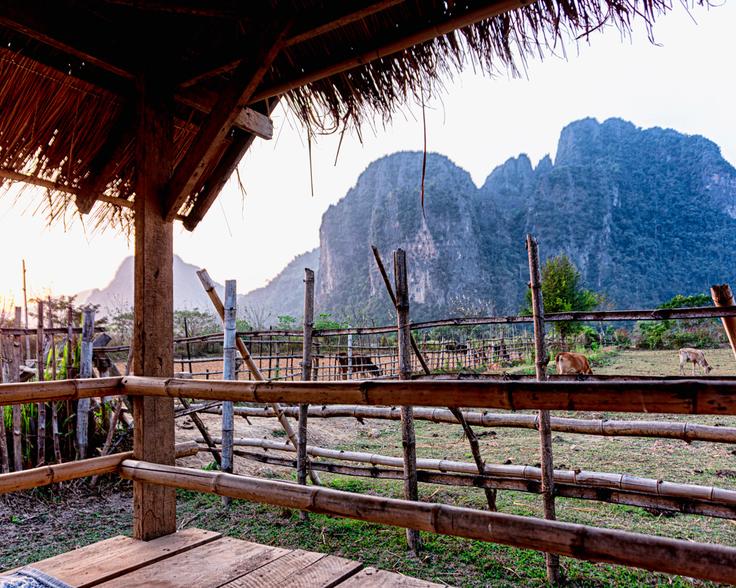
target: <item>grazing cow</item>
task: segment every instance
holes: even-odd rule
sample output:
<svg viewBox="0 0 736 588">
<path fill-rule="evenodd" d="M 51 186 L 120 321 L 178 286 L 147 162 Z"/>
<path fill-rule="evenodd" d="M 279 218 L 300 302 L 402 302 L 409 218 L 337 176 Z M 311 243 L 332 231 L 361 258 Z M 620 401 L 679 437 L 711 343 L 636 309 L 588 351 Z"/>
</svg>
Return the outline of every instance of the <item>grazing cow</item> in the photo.
<svg viewBox="0 0 736 588">
<path fill-rule="evenodd" d="M 580 353 L 568 352 L 561 352 L 556 355 L 555 362 L 558 374 L 562 375 L 565 374 L 593 374 L 586 356 Z"/>
<path fill-rule="evenodd" d="M 693 348 L 683 348 L 679 350 L 679 364 L 680 374 L 684 376 L 684 367 L 687 362 L 692 362 L 692 375 L 696 376 L 696 364 L 702 368 L 705 376 L 712 370 L 712 368 L 705 358 L 703 351 Z"/>
<path fill-rule="evenodd" d="M 352 373 L 356 374 L 362 372 L 378 377 L 382 375 L 380 368 L 375 364 L 370 356 L 353 354 L 351 360 Z M 337 352 L 337 358 L 343 378 L 347 380 L 348 376 L 349 359 L 347 352 Z"/>
</svg>

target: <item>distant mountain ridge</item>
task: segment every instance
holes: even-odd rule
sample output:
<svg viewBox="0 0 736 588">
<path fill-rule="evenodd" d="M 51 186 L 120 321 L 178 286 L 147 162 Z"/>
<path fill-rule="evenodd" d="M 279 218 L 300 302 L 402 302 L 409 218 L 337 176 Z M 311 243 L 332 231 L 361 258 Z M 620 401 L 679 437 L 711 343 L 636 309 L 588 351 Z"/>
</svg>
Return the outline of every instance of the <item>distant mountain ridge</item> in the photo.
<svg viewBox="0 0 736 588">
<path fill-rule="evenodd" d="M 538 238 L 543 259 L 562 253 L 569 256 L 581 271 L 585 285 L 606 295 L 608 302 L 620 308 L 656 305 L 678 293 L 706 292 L 712 283 L 732 282 L 736 276 L 736 169 L 722 157 L 718 146 L 708 139 L 661 128 L 642 129 L 616 117 L 600 123 L 591 117 L 568 124 L 561 132 L 555 158 L 544 156 L 535 167 L 524 153 L 495 168 L 479 189 L 467 173 L 443 155 L 428 153 L 424 211 L 420 205 L 421 152 L 400 152 L 372 162 L 342 200 L 325 211 L 320 229 L 320 267 L 317 277 L 317 308 L 356 323 L 389 321 L 391 309 L 369 247 L 377 244 L 388 264 L 391 251 L 402 246 L 408 253 L 412 317 L 419 319 L 458 314 L 513 313 L 519 310 L 529 276 L 523 237 L 530 232 Z M 268 304 L 269 287 L 259 293 L 264 304 Z M 301 304 L 293 305 L 290 314 L 301 316 Z"/>
<path fill-rule="evenodd" d="M 256 308 L 273 323 L 279 314 L 302 316 L 304 266 L 316 270 L 316 309 L 356 324 L 389 322 L 393 314 L 369 246 L 375 243 L 390 266 L 390 252 L 400 247 L 407 251 L 413 319 L 456 315 L 515 313 L 521 304 L 529 276 L 523 237 L 530 232 L 538 238 L 542 260 L 564 252 L 580 269 L 585 285 L 606 295 L 608 302 L 620 308 L 656 305 L 678 293 L 705 292 L 711 284 L 736 281 L 736 169 L 722 157 L 717 145 L 705 138 L 659 128 L 642 129 L 618 118 L 600 122 L 590 118 L 568 124 L 561 132 L 554 161 L 547 155 L 535 166 L 524 153 L 495 168 L 478 189 L 467 172 L 442 155 L 430 153 L 427 158 L 424 210 L 420 200 L 422 153 L 401 151 L 372 162 L 345 196 L 322 215 L 319 248 L 296 257 L 269 284 L 242 297 L 239 306 Z M 210 308 L 192 267 L 175 260 L 175 303 Z M 123 291 L 121 282 L 132 283 L 132 262 L 126 260 L 104 295 L 108 299 Z"/>
</svg>

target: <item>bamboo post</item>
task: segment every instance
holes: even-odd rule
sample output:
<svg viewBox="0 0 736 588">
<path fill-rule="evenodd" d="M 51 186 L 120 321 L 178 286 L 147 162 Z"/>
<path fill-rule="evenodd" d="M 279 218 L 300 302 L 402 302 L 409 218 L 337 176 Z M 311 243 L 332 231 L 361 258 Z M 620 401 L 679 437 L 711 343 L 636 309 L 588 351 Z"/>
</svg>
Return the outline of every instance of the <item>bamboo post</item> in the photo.
<svg viewBox="0 0 736 588">
<path fill-rule="evenodd" d="M 28 311 L 27 291 L 26 274 L 26 268 L 25 259 L 22 259 L 22 272 L 23 292 L 24 302 L 25 324 L 25 329 L 29 330 Z M 26 359 L 30 360 L 31 358 L 30 335 L 26 331 L 25 339 Z"/>
<path fill-rule="evenodd" d="M 67 309 L 67 336 L 66 359 L 66 379 L 74 379 L 77 375 L 74 369 L 74 359 L 76 343 L 75 337 L 73 331 L 73 309 L 70 304 Z"/>
<path fill-rule="evenodd" d="M 533 316 L 535 353 L 535 367 L 537 380 L 541 381 L 546 380 L 546 370 L 548 362 L 545 346 L 544 312 L 541 283 L 538 248 L 537 243 L 531 235 L 527 235 L 526 242 L 529 266 Z M 555 520 L 554 477 L 550 417 L 550 410 L 539 410 L 539 427 L 541 454 L 542 486 L 545 519 Z M 560 569 L 559 556 L 549 552 L 545 554 L 548 581 L 553 584 L 560 583 Z"/>
<path fill-rule="evenodd" d="M 37 319 L 36 349 L 37 373 L 38 381 L 41 382 L 45 380 L 45 355 L 44 350 L 45 346 L 44 323 L 44 305 L 43 301 L 39 300 L 37 310 L 38 314 Z M 46 426 L 46 404 L 42 402 L 37 404 L 37 414 L 38 418 L 37 433 L 37 466 L 41 466 L 45 464 Z"/>
<path fill-rule="evenodd" d="M 13 445 L 14 467 L 14 471 L 18 472 L 23 470 L 22 449 L 22 409 L 21 405 L 13 405 L 12 410 Z M 18 334 L 13 337 L 13 352 L 11 368 L 11 381 L 16 382 L 19 380 L 19 373 L 22 360 L 22 347 L 21 338 Z M 14 325 L 16 329 L 21 329 L 22 313 L 22 308 L 16 305 Z"/>
<path fill-rule="evenodd" d="M 478 468 L 478 472 L 482 474 L 485 468 L 485 463 L 481 455 L 478 439 L 459 408 L 455 407 L 449 409 L 462 428 L 471 448 L 471 453 Z M 384 281 L 388 294 L 398 313 L 398 307 L 397 298 L 393 290 L 380 254 L 376 246 L 372 246 L 372 250 L 380 273 Z M 431 375 L 431 371 L 423 356 L 413 335 L 409 332 L 409 339 L 412 348 L 426 376 Z M 497 510 L 496 500 L 497 494 L 495 489 L 486 488 L 485 492 L 489 508 L 492 512 Z"/>
<path fill-rule="evenodd" d="M 396 299 L 398 348 L 399 354 L 399 380 L 408 380 L 411 376 L 411 335 L 409 323 L 409 299 L 407 269 L 405 252 L 401 249 L 397 249 L 394 253 L 394 272 Z M 404 468 L 404 495 L 407 500 L 418 501 L 418 487 L 416 461 L 416 445 L 413 420 L 412 406 L 406 406 L 401 408 L 402 437 Z M 421 548 L 421 538 L 418 530 L 408 528 L 406 532 L 408 545 L 413 554 L 417 556 Z"/>
<path fill-rule="evenodd" d="M 208 274 L 205 268 L 196 273 L 222 321 L 224 321 L 225 317 L 224 307 L 220 298 L 215 289 L 214 283 Z M 235 341 L 238 351 L 249 369 L 254 380 L 259 381 L 265 380 L 261 372 L 258 368 L 241 338 L 236 337 Z M 294 431 L 278 403 L 270 403 L 282 427 L 286 433 L 288 438 L 294 447 L 298 447 L 298 440 Z M 309 474 L 310 478 L 314 484 L 320 485 L 320 479 L 316 472 L 310 469 Z"/>
<path fill-rule="evenodd" d="M 95 309 L 90 306 L 83 308 L 82 340 L 80 370 L 80 378 L 93 378 L 93 345 L 95 314 Z M 77 409 L 77 419 L 76 434 L 78 459 L 85 459 L 87 455 L 88 443 L 89 416 L 90 402 L 90 398 L 83 398 L 78 400 Z"/>
<path fill-rule="evenodd" d="M 189 369 L 190 374 L 193 373 L 193 367 L 191 353 L 191 349 L 190 342 L 187 340 L 185 344 L 185 348 L 187 356 Z M 187 317 L 184 315 L 184 326 L 185 336 L 188 340 L 189 336 L 189 333 Z"/>
<path fill-rule="evenodd" d="M 10 383 L 10 376 L 12 348 L 11 337 L 3 334 L 2 328 L 0 328 L 0 382 L 5 383 Z M 5 419 L 4 408 L 0 408 L 0 472 L 7 473 L 10 471 L 6 429 L 5 424 Z"/>
<path fill-rule="evenodd" d="M 302 380 L 309 382 L 312 378 L 312 345 L 314 322 L 314 273 L 310 268 L 305 268 L 305 278 L 303 332 L 302 375 Z M 306 485 L 308 465 L 307 459 L 308 412 L 309 404 L 299 404 L 298 428 L 297 479 L 299 484 Z"/>
<path fill-rule="evenodd" d="M 236 280 L 226 280 L 225 285 L 224 324 L 223 362 L 223 380 L 236 380 L 236 347 L 235 343 L 236 337 L 236 316 L 237 312 L 236 301 Z M 221 466 L 222 472 L 233 473 L 233 451 L 234 419 L 233 410 L 234 406 L 232 401 L 224 401 L 222 405 L 222 445 Z M 228 507 L 231 501 L 223 496 L 223 504 Z"/>
<path fill-rule="evenodd" d="M 711 286 L 711 296 L 716 307 L 728 306 L 732 306 L 736 305 L 732 291 L 728 284 L 716 285 Z M 721 320 L 730 343 L 732 351 L 736 358 L 736 317 L 722 317 Z"/>
<path fill-rule="evenodd" d="M 61 463 L 62 459 L 59 430 L 58 421 L 58 402 L 54 401 L 51 404 L 52 413 L 51 417 L 52 427 L 52 433 L 54 456 L 56 463 Z M 52 380 L 57 380 L 57 366 L 56 343 L 54 334 L 50 334 L 51 352 L 51 376 Z M 48 325 L 51 330 L 54 326 L 51 298 L 49 295 L 48 300 Z"/>
</svg>

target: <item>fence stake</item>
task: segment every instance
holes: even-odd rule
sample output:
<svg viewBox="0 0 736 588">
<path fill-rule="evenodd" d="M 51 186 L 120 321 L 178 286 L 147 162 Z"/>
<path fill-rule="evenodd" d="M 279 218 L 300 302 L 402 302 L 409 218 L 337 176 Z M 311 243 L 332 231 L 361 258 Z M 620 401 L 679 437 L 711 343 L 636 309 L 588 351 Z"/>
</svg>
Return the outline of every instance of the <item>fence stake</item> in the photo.
<svg viewBox="0 0 736 588">
<path fill-rule="evenodd" d="M 52 433 L 54 456 L 56 463 L 61 463 L 62 461 L 58 420 L 58 402 L 55 401 L 51 403 L 52 415 L 51 413 Z M 50 336 L 51 366 L 51 379 L 57 380 L 57 365 L 56 342 L 53 332 Z M 48 327 L 53 330 L 54 326 L 51 297 L 49 295 L 48 300 Z"/>
<path fill-rule="evenodd" d="M 474 460 L 478 468 L 479 474 L 484 474 L 485 470 L 485 463 L 481 456 L 478 439 L 472 428 L 467 422 L 463 414 L 459 408 L 455 407 L 449 409 L 463 429 L 464 433 L 468 440 Z M 372 250 L 380 273 L 384 281 L 388 294 L 398 313 L 398 306 L 397 299 L 390 282 L 379 252 L 376 246 L 372 246 Z M 430 375 L 431 371 L 424 358 L 413 335 L 409 332 L 409 340 L 412 348 L 425 374 Z M 497 510 L 496 502 L 497 492 L 495 489 L 486 488 L 485 492 L 489 508 L 492 512 Z"/>
<path fill-rule="evenodd" d="M 83 309 L 82 340 L 81 350 L 80 373 L 80 378 L 89 378 L 93 377 L 93 343 L 94 333 L 95 311 L 94 307 L 88 306 Z M 77 410 L 77 450 L 79 459 L 85 459 L 87 454 L 90 398 L 78 399 Z"/>
<path fill-rule="evenodd" d="M 36 345 L 37 376 L 39 382 L 43 382 L 45 378 L 45 356 L 44 349 L 45 345 L 44 324 L 44 302 L 39 299 L 38 306 Z M 37 408 L 38 425 L 37 426 L 37 467 L 45 464 L 46 418 L 46 403 L 38 403 Z"/>
<path fill-rule="evenodd" d="M 411 365 L 410 342 L 411 334 L 409 324 L 409 301 L 406 259 L 405 252 L 401 249 L 397 249 L 394 253 L 394 263 L 399 361 L 399 380 L 411 379 Z M 413 418 L 413 410 L 411 406 L 402 406 L 401 411 L 402 435 L 404 466 L 404 494 L 406 500 L 418 501 L 418 486 L 416 466 L 416 445 Z M 412 529 L 406 529 L 407 541 L 410 549 L 416 556 L 421 549 L 421 540 L 419 531 Z"/>
<path fill-rule="evenodd" d="M 314 273 L 310 268 L 305 268 L 305 277 L 303 331 L 302 376 L 302 381 L 308 381 L 312 379 L 312 345 L 314 322 Z M 299 404 L 298 429 L 297 468 L 297 480 L 300 485 L 307 485 L 308 458 L 307 454 L 308 432 L 308 404 Z M 300 510 L 300 518 L 305 521 L 308 516 L 306 512 Z"/>
<path fill-rule="evenodd" d="M 22 450 L 22 405 L 13 405 L 12 410 L 13 444 L 14 464 L 14 471 L 18 472 L 23 470 Z M 15 382 L 19 381 L 23 350 L 20 335 L 13 336 L 13 350 L 11 368 L 11 381 Z M 22 318 L 22 308 L 16 305 L 14 324 L 15 328 L 21 328 Z"/>
<path fill-rule="evenodd" d="M 715 306 L 719 307 L 726 306 L 732 306 L 736 305 L 731 288 L 727 283 L 720 285 L 715 285 L 711 286 L 711 295 L 714 302 Z M 734 356 L 736 356 L 736 317 L 722 317 L 721 320 L 730 343 Z"/>
<path fill-rule="evenodd" d="M 236 333 L 236 280 L 226 280 L 225 285 L 224 320 L 223 369 L 223 380 L 236 380 L 236 349 L 235 345 Z M 233 446 L 234 426 L 233 401 L 224 401 L 222 407 L 222 445 L 221 468 L 223 472 L 233 473 Z M 228 497 L 222 497 L 223 505 L 228 506 L 231 501 Z"/>
<path fill-rule="evenodd" d="M 537 243 L 531 235 L 527 235 L 526 242 L 529 266 L 533 317 L 535 352 L 535 367 L 537 380 L 541 381 L 546 380 L 546 372 L 548 361 L 545 345 L 544 311 L 541 287 L 541 280 L 538 249 Z M 541 452 L 542 487 L 545 519 L 556 520 L 554 493 L 554 475 L 551 434 L 550 410 L 539 410 L 539 428 Z M 558 584 L 560 580 L 560 569 L 559 556 L 551 553 L 545 553 L 548 581 L 553 584 Z"/>
<path fill-rule="evenodd" d="M 214 287 L 214 283 L 205 269 L 201 269 L 197 274 L 214 307 L 223 322 L 225 318 L 224 307 Z M 252 375 L 253 379 L 257 381 L 263 381 L 264 377 L 252 358 L 242 339 L 236 336 L 235 341 L 238 351 L 245 362 Z M 291 426 L 278 403 L 272 403 L 271 406 L 277 414 L 277 417 L 288 438 L 294 447 L 298 447 L 298 440 Z M 314 484 L 320 485 L 320 480 L 316 472 L 310 469 L 309 472 L 310 478 Z"/>
</svg>

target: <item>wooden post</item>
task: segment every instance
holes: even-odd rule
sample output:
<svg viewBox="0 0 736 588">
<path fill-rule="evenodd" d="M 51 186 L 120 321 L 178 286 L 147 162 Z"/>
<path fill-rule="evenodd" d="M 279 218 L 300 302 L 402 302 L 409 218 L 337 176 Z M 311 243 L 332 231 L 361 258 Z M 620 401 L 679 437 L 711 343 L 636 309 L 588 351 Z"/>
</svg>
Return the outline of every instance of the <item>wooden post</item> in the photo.
<svg viewBox="0 0 736 588">
<path fill-rule="evenodd" d="M 76 339 L 73 332 L 73 322 L 74 320 L 73 309 L 70 304 L 67 309 L 67 336 L 66 359 L 66 379 L 75 379 L 77 375 L 74 368 L 74 360 L 76 345 Z"/>
<path fill-rule="evenodd" d="M 29 330 L 28 311 L 27 293 L 26 274 L 26 268 L 25 259 L 22 259 L 22 274 L 23 292 L 24 302 L 25 324 L 25 329 Z M 30 335 L 26 331 L 25 340 L 26 354 L 25 356 L 27 360 L 31 360 Z"/>
<path fill-rule="evenodd" d="M 22 450 L 22 409 L 21 405 L 13 405 L 12 411 L 13 444 L 14 466 L 14 471 L 18 472 L 23 470 Z M 13 337 L 13 352 L 11 368 L 11 381 L 16 382 L 19 380 L 19 373 L 23 355 L 21 338 L 18 334 Z M 16 329 L 20 329 L 22 322 L 22 308 L 16 305 L 14 325 Z"/>
<path fill-rule="evenodd" d="M 215 309 L 223 322 L 225 318 L 224 306 L 215 288 L 214 283 L 205 269 L 196 272 Z M 264 377 L 256 364 L 242 339 L 236 337 L 235 341 L 238 351 L 245 362 L 254 380 L 259 381 L 264 381 Z M 283 413 L 282 409 L 278 403 L 271 403 L 271 406 L 276 414 L 279 421 L 289 440 L 294 447 L 298 447 L 298 440 L 291 425 Z M 316 472 L 310 468 L 309 473 L 310 478 L 314 484 L 319 485 L 320 481 L 319 477 Z"/>
<path fill-rule="evenodd" d="M 224 321 L 223 366 L 223 380 L 236 380 L 236 316 L 237 312 L 236 303 L 236 280 L 226 280 L 225 285 Z M 222 443 L 221 470 L 228 473 L 233 473 L 233 447 L 234 425 L 233 401 L 223 401 L 222 406 Z M 230 498 L 223 497 L 223 505 L 229 506 Z"/>
<path fill-rule="evenodd" d="M 455 407 L 448 408 L 463 429 L 465 435 L 468 440 L 474 460 L 481 475 L 485 473 L 485 462 L 481 455 L 478 439 L 472 428 L 467 422 L 463 414 L 459 408 Z M 388 294 L 398 313 L 398 302 L 393 290 L 380 254 L 376 246 L 372 246 L 372 250 L 380 273 L 384 281 Z M 431 375 L 431 371 L 413 335 L 409 331 L 409 340 L 413 351 L 426 375 Z M 486 487 L 485 492 L 489 509 L 495 512 L 497 508 L 496 503 L 497 491 Z"/>
<path fill-rule="evenodd" d="M 399 362 L 399 380 L 406 380 L 411 378 L 411 334 L 409 322 L 409 299 L 407 269 L 405 252 L 401 249 L 397 249 L 394 253 L 394 271 L 397 317 L 397 327 Z M 404 467 L 404 497 L 408 500 L 418 501 L 418 484 L 416 466 L 416 443 L 415 438 L 412 406 L 401 407 L 402 438 Z M 421 538 L 418 530 L 408 528 L 406 532 L 409 548 L 416 556 L 421 549 Z"/>
<path fill-rule="evenodd" d="M 314 321 L 314 273 L 311 269 L 305 268 L 305 279 L 303 329 L 302 381 L 308 381 L 312 379 L 312 345 Z M 306 485 L 308 465 L 307 458 L 308 412 L 309 404 L 299 404 L 298 430 L 297 465 L 297 480 L 299 484 Z"/>
<path fill-rule="evenodd" d="M 95 310 L 92 306 L 83 308 L 82 335 L 80 362 L 80 378 L 93 378 L 93 344 L 94 332 Z M 78 399 L 77 408 L 76 435 L 78 460 L 87 458 L 90 403 L 89 398 Z"/>
<path fill-rule="evenodd" d="M 714 302 L 715 306 L 719 307 L 726 306 L 732 306 L 736 305 L 732 291 L 728 284 L 716 285 L 711 286 L 711 295 Z M 736 317 L 722 317 L 721 320 L 728 338 L 735 357 L 736 357 Z"/>
<path fill-rule="evenodd" d="M 58 402 L 54 401 L 51 404 L 52 413 L 51 417 L 52 427 L 52 434 L 55 463 L 61 463 L 62 459 L 58 421 Z M 51 352 L 51 376 L 53 380 L 57 380 L 57 367 L 56 344 L 53 332 L 50 336 Z M 52 307 L 50 295 L 48 298 L 48 328 L 53 329 L 54 325 Z"/>
<path fill-rule="evenodd" d="M 0 328 L 0 382 L 5 383 L 10 383 L 10 378 L 12 349 L 12 338 L 10 335 L 6 336 L 3 333 L 2 328 Z M 0 410 L 0 473 L 7 473 L 10 471 L 9 464 L 9 455 L 5 422 L 5 409 L 3 406 Z"/>
<path fill-rule="evenodd" d="M 526 242 L 529 266 L 533 316 L 535 355 L 535 368 L 537 380 L 546 380 L 546 372 L 548 361 L 545 346 L 544 310 L 541 286 L 541 278 L 537 243 L 531 235 L 527 235 Z M 539 410 L 539 428 L 541 452 L 542 487 L 545 519 L 556 520 L 554 493 L 554 477 L 550 417 L 550 410 Z M 557 584 L 560 580 L 560 571 L 559 556 L 551 553 L 546 553 L 547 578 L 550 583 Z"/>
<path fill-rule="evenodd" d="M 173 99 L 169 88 L 160 88 L 155 77 L 140 76 L 137 81 L 137 110 L 135 206 L 135 261 L 133 359 L 133 373 L 137 375 L 172 377 L 174 372 L 173 359 L 173 226 L 165 220 L 164 204 L 173 167 Z M 134 453 L 138 459 L 169 465 L 174 464 L 174 401 L 170 398 L 136 397 L 134 401 Z M 147 540 L 176 532 L 176 497 L 174 489 L 140 482 L 134 484 L 134 523 L 133 534 L 136 539 Z"/>
<path fill-rule="evenodd" d="M 45 380 L 45 355 L 44 350 L 45 346 L 44 323 L 44 302 L 39 299 L 38 304 L 36 346 L 37 375 L 39 383 Z M 45 464 L 46 426 L 46 403 L 39 403 L 37 406 L 38 417 L 37 434 L 37 467 L 41 466 Z"/>
</svg>

